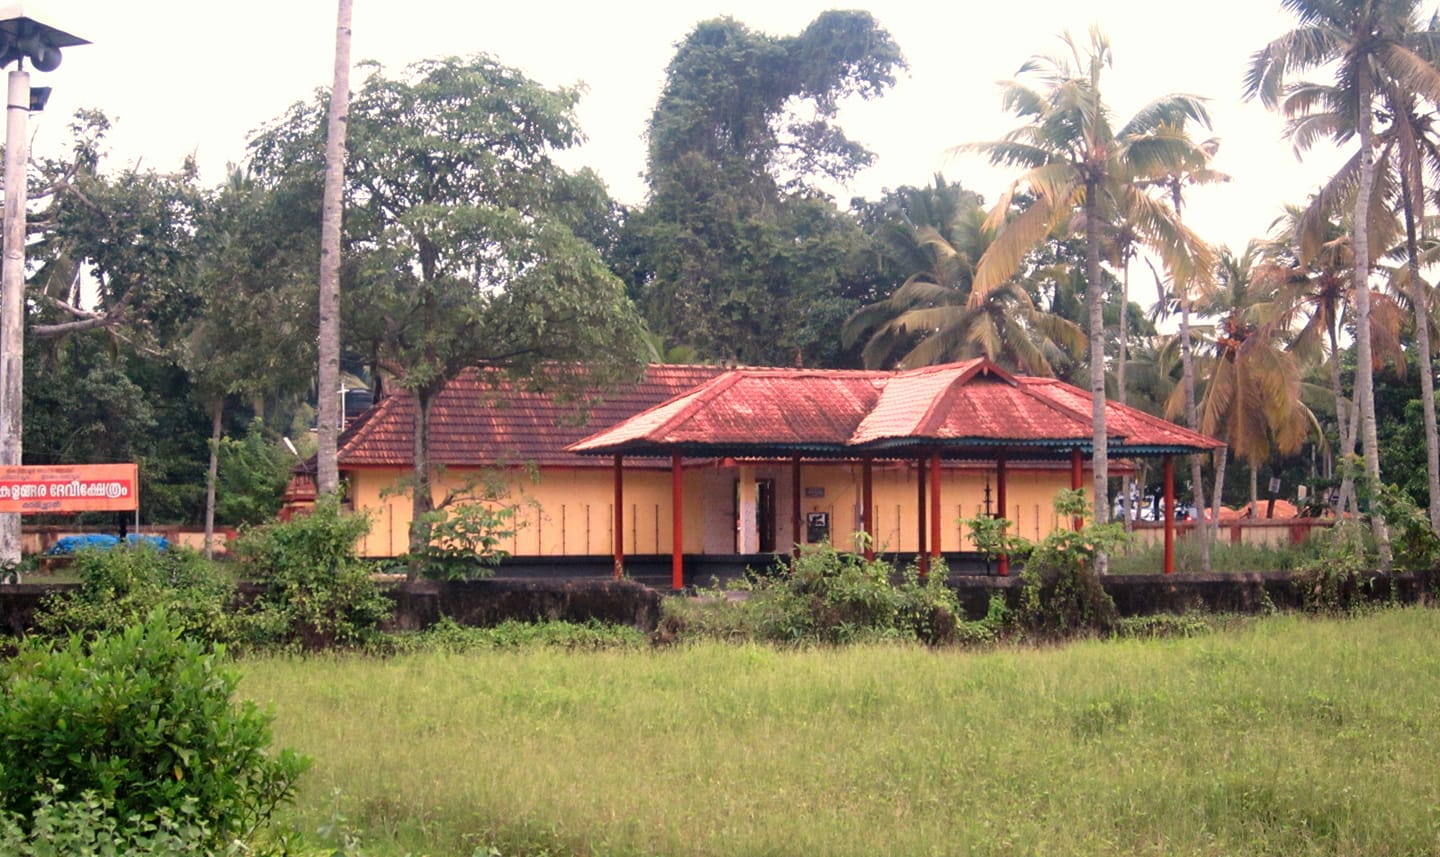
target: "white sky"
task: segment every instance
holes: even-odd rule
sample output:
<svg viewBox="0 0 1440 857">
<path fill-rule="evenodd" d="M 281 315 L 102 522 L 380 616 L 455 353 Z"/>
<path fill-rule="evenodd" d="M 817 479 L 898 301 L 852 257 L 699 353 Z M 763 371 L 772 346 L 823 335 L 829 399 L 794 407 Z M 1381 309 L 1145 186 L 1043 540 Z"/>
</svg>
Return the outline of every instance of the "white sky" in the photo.
<svg viewBox="0 0 1440 857">
<path fill-rule="evenodd" d="M 1032 0 L 980 4 L 871 0 L 868 5 L 907 55 L 911 70 L 892 92 L 878 101 L 848 105 L 838 121 L 850 136 L 878 153 L 879 162 L 837 197 L 877 196 L 883 187 L 926 183 L 937 170 L 994 200 L 1006 177 L 971 156 L 949 155 L 957 144 L 997 138 L 1017 122 L 1001 110 L 997 82 L 1009 78 L 1030 55 L 1060 52 L 1059 33 L 1067 28 L 1081 38 L 1093 23 L 1109 36 L 1116 63 L 1103 82 L 1103 92 L 1119 120 L 1159 95 L 1184 92 L 1207 97 L 1221 148 L 1215 166 L 1234 177 L 1228 185 L 1190 192 L 1186 216 L 1204 238 L 1237 248 L 1265 233 L 1285 202 L 1301 202 L 1340 160 L 1334 152 L 1312 154 L 1299 163 L 1281 135 L 1281 119 L 1240 98 L 1242 75 L 1250 54 L 1294 24 L 1277 3 L 1218 0 L 1197 7 L 1160 0 Z M 240 161 L 247 133 L 331 81 L 335 0 L 140 0 L 42 0 L 25 4 L 30 13 L 95 43 L 67 50 L 58 71 L 32 74 L 32 83 L 55 87 L 48 108 L 31 119 L 37 152 L 64 146 L 69 116 L 79 107 L 99 107 L 113 119 L 111 167 L 135 163 L 171 170 L 193 151 L 207 180 L 218 183 L 228 162 Z M 589 89 L 578 113 L 589 142 L 575 157 L 603 175 L 616 199 L 631 204 L 643 202 L 644 130 L 676 43 L 700 20 L 725 14 L 771 35 L 795 35 L 822 10 L 847 5 L 809 0 L 675 0 L 668 2 L 557 0 L 493 3 L 428 0 L 355 0 L 353 60 L 378 59 L 392 74 L 422 57 L 487 52 L 549 86 L 583 82 Z"/>
</svg>

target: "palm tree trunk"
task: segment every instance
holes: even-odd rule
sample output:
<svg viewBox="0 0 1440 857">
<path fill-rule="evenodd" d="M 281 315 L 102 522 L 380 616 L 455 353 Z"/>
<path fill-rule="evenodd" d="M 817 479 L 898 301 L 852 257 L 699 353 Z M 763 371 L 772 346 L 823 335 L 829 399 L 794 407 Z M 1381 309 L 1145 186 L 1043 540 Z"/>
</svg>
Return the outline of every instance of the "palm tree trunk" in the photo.
<svg viewBox="0 0 1440 857">
<path fill-rule="evenodd" d="M 1429 290 L 1420 273 L 1416 232 L 1416 204 L 1424 205 L 1423 182 L 1418 158 L 1407 157 L 1408 181 L 1403 183 L 1403 195 L 1412 303 L 1416 317 L 1417 360 L 1421 378 L 1421 393 L 1426 442 L 1427 464 L 1428 510 L 1432 529 L 1440 529 L 1440 438 L 1437 434 L 1437 423 L 1429 325 Z"/>
<path fill-rule="evenodd" d="M 1247 462 L 1247 467 L 1249 471 L 1249 502 L 1250 516 L 1253 518 L 1259 518 L 1258 507 L 1258 468 L 1253 464 Z"/>
<path fill-rule="evenodd" d="M 1327 327 L 1331 355 L 1329 367 L 1334 398 L 1339 446 L 1338 457 L 1340 463 L 1341 481 L 1334 510 L 1337 516 L 1347 511 L 1353 504 L 1354 495 L 1353 476 L 1347 464 L 1353 453 L 1353 433 L 1350 427 L 1350 413 L 1344 396 L 1340 368 L 1340 355 L 1335 321 L 1333 317 Z"/>
<path fill-rule="evenodd" d="M 1223 487 L 1228 455 L 1228 447 L 1222 447 L 1215 451 L 1215 484 L 1213 498 L 1212 520 L 1210 524 L 1213 537 L 1217 538 L 1220 524 L 1220 511 L 1223 504 Z"/>
<path fill-rule="evenodd" d="M 1121 405 L 1127 405 L 1127 384 L 1126 373 L 1128 357 L 1128 309 L 1130 292 L 1129 285 L 1129 250 L 1120 254 L 1122 266 L 1122 297 L 1118 336 L 1118 349 L 1116 369 L 1117 385 L 1117 398 Z M 1133 480 L 1133 476 L 1128 474 L 1122 480 L 1120 499 L 1124 529 L 1128 532 L 1133 531 L 1133 520 L 1130 508 L 1130 502 Z"/>
<path fill-rule="evenodd" d="M 1181 292 L 1177 281 L 1175 285 L 1180 304 L 1181 315 L 1180 324 L 1182 371 L 1182 381 L 1187 427 L 1193 431 L 1198 431 L 1198 420 L 1193 352 L 1193 339 L 1190 322 L 1191 303 L 1187 284 Z M 1211 545 L 1212 528 L 1205 523 L 1203 511 L 1206 507 L 1201 455 L 1190 455 L 1191 482 L 1198 519 L 1194 531 L 1198 538 L 1202 573 L 1212 572 Z M 1176 180 L 1170 186 L 1172 201 L 1178 220 L 1182 209 L 1181 184 Z M 1218 507 L 1214 524 L 1218 527 Z"/>
<path fill-rule="evenodd" d="M 1369 224 L 1370 201 L 1376 178 L 1376 167 L 1371 120 L 1372 92 L 1368 66 L 1361 63 L 1358 72 L 1358 126 L 1361 163 L 1354 212 L 1354 250 L 1355 333 L 1357 357 L 1356 376 L 1356 398 L 1360 411 L 1360 431 L 1366 479 L 1372 492 L 1380 483 L 1380 467 L 1373 387 L 1373 353 L 1371 335 Z M 1382 571 L 1389 571 L 1392 561 L 1387 528 L 1382 514 L 1372 506 L 1371 518 Z"/>
<path fill-rule="evenodd" d="M 1107 521 L 1109 512 L 1108 489 L 1108 453 L 1106 423 L 1105 356 L 1099 225 L 1098 181 L 1092 177 L 1086 179 L 1086 217 L 1085 226 L 1087 246 L 1087 294 L 1089 315 L 1090 363 L 1093 432 L 1092 439 L 1092 465 L 1094 477 L 1093 517 L 1097 523 Z M 1108 558 L 1102 553 L 1097 553 L 1095 559 L 1095 572 L 1102 574 L 1108 569 Z"/>
<path fill-rule="evenodd" d="M 208 559 L 213 558 L 214 523 L 218 475 L 218 452 L 222 435 L 224 398 L 218 396 L 212 405 L 212 430 L 210 440 L 210 449 L 206 485 L 206 499 L 204 527 L 203 555 Z"/>
<path fill-rule="evenodd" d="M 326 170 L 323 197 L 321 251 L 319 278 L 319 318 L 317 384 L 318 388 L 317 467 L 317 489 L 322 494 L 337 492 L 339 486 L 337 451 L 341 416 L 338 412 L 340 329 L 339 302 L 339 278 L 343 184 L 344 180 L 346 124 L 348 116 L 352 0 L 338 0 L 334 71 L 329 107 L 326 149 Z"/>
</svg>

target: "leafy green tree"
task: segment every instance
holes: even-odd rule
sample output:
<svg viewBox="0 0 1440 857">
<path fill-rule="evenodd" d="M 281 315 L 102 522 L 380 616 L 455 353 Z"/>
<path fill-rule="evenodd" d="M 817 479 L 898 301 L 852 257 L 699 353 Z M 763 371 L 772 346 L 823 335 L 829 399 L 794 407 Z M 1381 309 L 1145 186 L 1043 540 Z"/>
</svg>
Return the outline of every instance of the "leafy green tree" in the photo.
<svg viewBox="0 0 1440 857">
<path fill-rule="evenodd" d="M 1205 165 L 1209 155 L 1186 131 L 1186 123 L 1210 124 L 1202 100 L 1188 95 L 1168 95 L 1145 106 L 1128 122 L 1115 128 L 1100 90 L 1101 72 L 1111 64 L 1110 44 L 1098 30 L 1091 30 L 1088 50 L 1067 34 L 1061 36 L 1070 56 L 1036 57 L 1021 66 L 1020 73 L 1037 79 L 1038 88 L 1016 79 L 1003 85 L 1003 104 L 1025 122 L 998 141 L 968 145 L 995 164 L 1023 169 L 991 210 L 990 221 L 998 233 L 978 265 L 970 300 L 977 304 L 1014 274 L 1029 251 L 1058 231 L 1079 227 L 1085 238 L 1088 317 L 1093 425 L 1094 514 L 1099 521 L 1109 516 L 1107 437 L 1105 423 L 1106 384 L 1104 311 L 1101 292 L 1102 224 L 1125 216 L 1174 271 L 1200 271 L 1208 257 L 1206 246 L 1181 226 L 1166 202 L 1145 196 L 1141 183 Z M 1013 197 L 1022 192 L 1033 194 L 1034 202 L 1007 223 Z"/>
<path fill-rule="evenodd" d="M 579 395 L 600 389 L 639 370 L 642 329 L 620 282 L 605 265 L 594 245 L 581 236 L 609 206 L 600 180 L 587 171 L 571 174 L 554 163 L 553 154 L 580 141 L 573 113 L 579 94 L 575 89 L 547 89 L 486 55 L 422 61 L 397 78 L 374 72 L 351 102 L 347 125 L 346 228 L 349 249 L 347 331 L 352 345 L 415 398 L 412 555 L 429 543 L 432 499 L 428 420 L 438 393 L 466 367 L 479 367 L 514 382 Z M 311 211 L 317 211 L 323 164 L 317 153 L 327 107 L 321 100 L 297 105 L 251 140 L 252 165 L 259 177 L 307 196 Z"/>
<path fill-rule="evenodd" d="M 866 12 L 823 13 L 797 36 L 775 37 L 756 32 L 727 17 L 701 22 L 679 46 L 649 125 L 648 205 L 627 219 L 619 262 L 653 331 L 665 339 L 693 345 L 703 357 L 764 364 L 833 362 L 839 359 L 831 333 L 868 296 L 864 236 L 852 219 L 839 212 L 819 185 L 845 182 L 874 158 L 833 123 L 840 101 L 848 96 L 877 97 L 890 87 L 905 61 L 888 33 Z"/>
<path fill-rule="evenodd" d="M 1026 374 L 1053 375 L 1052 361 L 1067 360 L 1085 349 L 1084 331 L 1067 319 L 1038 309 L 1021 285 L 1014 281 L 992 291 L 979 306 L 969 302 L 975 267 L 994 236 L 977 196 L 937 176 L 933 187 L 900 189 L 895 210 L 880 223 L 874 237 L 885 268 L 902 281 L 888 299 L 865 306 L 848 319 L 841 335 L 846 346 L 864 337 L 867 341 L 862 356 L 867 367 L 898 365 L 912 367 L 983 356 Z"/>
</svg>

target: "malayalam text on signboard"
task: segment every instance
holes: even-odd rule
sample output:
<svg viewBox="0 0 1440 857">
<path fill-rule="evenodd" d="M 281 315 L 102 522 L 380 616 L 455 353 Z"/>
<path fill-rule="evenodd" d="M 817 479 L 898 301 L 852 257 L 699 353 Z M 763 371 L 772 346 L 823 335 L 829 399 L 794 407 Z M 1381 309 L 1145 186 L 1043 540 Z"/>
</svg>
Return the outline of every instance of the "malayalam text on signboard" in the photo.
<svg viewBox="0 0 1440 857">
<path fill-rule="evenodd" d="M 88 465 L 40 465 L 0 467 L 0 512 L 28 514 L 92 511 L 130 511 L 138 508 L 138 468 L 134 463 Z"/>
</svg>

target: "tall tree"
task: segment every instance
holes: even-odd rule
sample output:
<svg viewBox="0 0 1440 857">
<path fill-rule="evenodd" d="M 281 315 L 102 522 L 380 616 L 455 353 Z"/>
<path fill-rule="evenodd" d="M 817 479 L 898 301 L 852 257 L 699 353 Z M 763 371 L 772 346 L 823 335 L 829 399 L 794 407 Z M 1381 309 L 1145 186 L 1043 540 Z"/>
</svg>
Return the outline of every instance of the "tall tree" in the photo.
<svg viewBox="0 0 1440 857">
<path fill-rule="evenodd" d="M 918 366 L 983 356 L 1026 374 L 1053 375 L 1052 362 L 1084 353 L 1086 342 L 1083 331 L 1070 320 L 1037 308 L 1024 288 L 1013 282 L 993 290 L 978 307 L 969 302 L 975 267 L 994 235 L 977 196 L 937 176 L 933 187 L 903 188 L 895 194 L 897 203 L 873 233 L 884 270 L 901 282 L 887 299 L 867 305 L 848 318 L 841 334 L 845 346 L 866 339 L 862 357 L 866 366 Z"/>
<path fill-rule="evenodd" d="M 348 294 L 347 338 L 415 399 L 412 553 L 429 543 L 433 506 L 429 421 L 436 398 L 448 382 L 469 367 L 480 368 L 495 380 L 583 395 L 633 375 L 641 366 L 641 327 L 622 286 L 584 235 L 608 209 L 608 195 L 592 172 L 568 173 L 552 157 L 581 138 L 573 116 L 578 90 L 546 88 L 488 56 L 421 61 L 400 78 L 373 73 L 351 102 L 347 132 L 346 233 L 354 260 Z M 298 104 L 251 141 L 253 162 L 258 174 L 315 188 L 323 167 L 315 156 L 325 113 L 319 103 Z"/>
<path fill-rule="evenodd" d="M 1358 163 L 1353 201 L 1354 298 L 1357 363 L 1355 385 L 1365 476 L 1373 487 L 1381 478 L 1373 390 L 1374 363 L 1370 327 L 1371 308 L 1369 282 L 1373 264 L 1370 248 L 1371 209 L 1377 174 L 1374 117 L 1378 96 L 1387 77 L 1423 93 L 1440 92 L 1440 76 L 1426 58 L 1430 51 L 1417 51 L 1415 42 L 1418 26 L 1418 0 L 1283 0 L 1283 6 L 1298 17 L 1297 28 L 1275 39 L 1254 54 L 1245 78 L 1245 92 L 1273 109 L 1279 105 L 1292 75 L 1315 69 L 1334 69 L 1335 89 L 1353 123 L 1336 126 L 1332 135 L 1342 142 L 1353 136 L 1358 141 Z M 1372 516 L 1383 568 L 1389 568 L 1388 532 L 1382 515 Z"/>
<path fill-rule="evenodd" d="M 1067 33 L 1061 37 L 1069 56 L 1035 57 L 1021 66 L 1018 75 L 1036 78 L 1038 89 L 1017 79 L 1003 84 L 1003 105 L 1026 122 L 998 141 L 969 145 L 994 163 L 1024 170 L 1001 196 L 989 215 L 993 227 L 1006 224 L 979 263 L 970 301 L 977 303 L 1015 273 L 1026 253 L 1058 230 L 1080 229 L 1085 238 L 1093 433 L 1094 508 L 1097 521 L 1109 516 L 1104 313 L 1101 288 L 1102 224 L 1125 212 L 1134 214 L 1133 227 L 1176 270 L 1198 270 L 1197 259 L 1208 259 L 1208 249 L 1174 218 L 1167 202 L 1146 197 L 1136 182 L 1178 173 L 1205 164 L 1206 154 L 1184 129 L 1188 122 L 1210 125 L 1202 100 L 1188 95 L 1169 95 L 1148 104 L 1117 130 L 1100 90 L 1101 72 L 1112 64 L 1108 40 L 1097 30 L 1091 30 L 1088 47 L 1083 47 Z M 1005 223 L 1013 198 L 1025 190 L 1035 199 L 1020 215 Z"/>
<path fill-rule="evenodd" d="M 679 45 L 649 125 L 647 175 L 650 191 L 647 206 L 626 220 L 624 273 L 652 329 L 665 339 L 692 345 L 705 357 L 753 363 L 828 362 L 837 359 L 830 332 L 868 295 L 864 266 L 865 235 L 830 200 L 824 186 L 845 182 L 874 159 L 871 153 L 846 137 L 834 121 L 841 101 L 850 95 L 873 99 L 888 89 L 904 63 L 899 48 L 868 12 L 825 12 L 797 36 L 773 38 L 727 18 L 702 21 Z"/>
<path fill-rule="evenodd" d="M 317 488 L 321 494 L 338 491 L 337 442 L 341 419 L 336 392 L 340 385 L 340 266 L 342 199 L 346 151 L 345 144 L 349 95 L 351 28 L 353 0 L 337 0 L 337 20 L 334 64 L 326 127 L 325 171 L 319 275 L 318 371 Z"/>
</svg>

